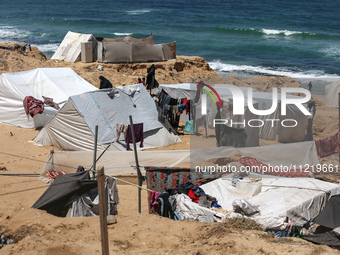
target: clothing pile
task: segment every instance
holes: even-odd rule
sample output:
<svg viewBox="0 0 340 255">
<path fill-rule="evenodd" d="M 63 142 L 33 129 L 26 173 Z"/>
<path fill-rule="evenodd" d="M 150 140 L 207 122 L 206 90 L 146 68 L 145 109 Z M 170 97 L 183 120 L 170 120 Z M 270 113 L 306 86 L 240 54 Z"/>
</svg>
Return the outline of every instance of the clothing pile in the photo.
<svg viewBox="0 0 340 255">
<path fill-rule="evenodd" d="M 220 206 L 215 198 L 206 194 L 203 189 L 196 185 L 190 182 L 186 182 L 188 183 L 182 184 L 175 188 L 167 190 L 161 193 L 153 191 L 150 195 L 151 197 L 149 207 L 150 205 L 150 212 L 159 214 L 161 216 L 166 217 L 177 220 L 182 218 L 180 216 L 176 211 L 176 194 L 183 194 L 189 197 L 192 202 L 200 204 L 199 202 L 200 200 L 205 201 L 210 201 L 211 207 L 221 208 Z"/>
</svg>

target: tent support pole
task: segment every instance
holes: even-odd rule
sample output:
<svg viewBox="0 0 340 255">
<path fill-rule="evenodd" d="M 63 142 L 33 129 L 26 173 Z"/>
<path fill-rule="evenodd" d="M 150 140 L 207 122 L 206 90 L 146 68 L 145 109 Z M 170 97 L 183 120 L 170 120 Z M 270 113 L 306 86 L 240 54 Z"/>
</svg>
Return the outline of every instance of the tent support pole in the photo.
<svg viewBox="0 0 340 255">
<path fill-rule="evenodd" d="M 95 135 L 94 148 L 93 163 L 93 178 L 94 180 L 96 176 L 95 171 L 96 173 L 96 166 L 97 152 L 97 148 L 98 132 L 98 125 L 96 125 L 95 128 Z"/>
<path fill-rule="evenodd" d="M 137 149 L 135 135 L 133 123 L 132 117 L 130 114 L 129 118 L 131 127 L 131 131 L 133 140 L 134 152 L 136 165 L 138 177 L 138 187 L 139 185 L 138 192 L 138 210 L 140 214 L 141 212 L 141 189 L 140 187 L 142 186 L 144 178 L 141 173 L 139 166 L 137 151 Z"/>
<path fill-rule="evenodd" d="M 105 255 L 109 255 L 109 245 L 108 238 L 107 219 L 107 215 L 105 187 L 105 180 L 104 167 L 100 166 L 97 173 L 97 183 L 98 187 L 99 203 L 100 224 L 101 230 L 101 234 L 102 254 Z"/>
</svg>

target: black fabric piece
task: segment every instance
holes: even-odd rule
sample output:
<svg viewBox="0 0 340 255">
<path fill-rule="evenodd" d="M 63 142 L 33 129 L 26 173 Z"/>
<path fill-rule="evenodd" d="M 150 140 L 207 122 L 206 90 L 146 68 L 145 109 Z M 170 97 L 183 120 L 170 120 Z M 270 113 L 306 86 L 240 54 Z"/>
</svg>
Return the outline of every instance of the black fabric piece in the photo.
<svg viewBox="0 0 340 255">
<path fill-rule="evenodd" d="M 90 176 L 88 171 L 83 172 L 74 173 L 63 175 L 58 175 L 54 181 L 35 203 L 32 207 L 38 209 L 44 210 L 53 215 L 58 216 L 63 216 L 63 209 L 69 205 L 83 194 L 97 187 L 97 180 L 90 180 Z"/>
<path fill-rule="evenodd" d="M 240 147 L 245 147 L 245 144 L 247 136 L 245 132 L 245 129 L 239 128 L 235 128 L 222 124 L 218 124 L 216 125 L 215 126 L 215 131 L 217 143 L 217 147 L 225 146 Z M 221 116 L 219 110 L 216 115 L 215 119 L 221 119 Z"/>
<path fill-rule="evenodd" d="M 111 88 L 113 87 L 110 81 L 105 78 L 106 77 L 100 76 L 99 79 L 101 80 L 100 85 L 100 89 Z"/>
<path fill-rule="evenodd" d="M 161 216 L 169 218 L 174 219 L 174 212 L 171 204 L 169 200 L 170 197 L 169 193 L 165 192 L 159 196 L 157 200 L 159 204 L 157 213 Z"/>
<path fill-rule="evenodd" d="M 172 105 L 170 108 L 169 121 L 172 127 L 173 127 L 176 131 L 179 125 L 180 115 L 177 115 L 178 109 L 177 105 Z M 174 112 L 174 108 L 172 107 L 177 107 L 177 112 Z"/>
<path fill-rule="evenodd" d="M 170 123 L 167 116 L 166 117 L 163 111 L 162 111 L 160 107 L 156 104 L 156 106 L 158 113 L 158 121 L 162 123 L 165 128 L 170 132 L 176 135 L 177 135 L 177 133 Z"/>
<path fill-rule="evenodd" d="M 340 194 L 332 196 L 318 216 L 313 220 L 314 223 L 333 229 L 339 227 L 340 225 Z"/>
<path fill-rule="evenodd" d="M 165 93 L 163 91 L 160 97 L 159 106 L 164 112 L 165 105 L 169 105 L 171 100 L 171 99 L 172 98 Z"/>
<path fill-rule="evenodd" d="M 317 244 L 321 244 L 331 246 L 336 248 L 340 248 L 340 234 L 334 231 L 330 231 L 328 232 L 319 234 L 311 235 L 303 235 L 303 237 L 302 238 L 306 240 Z"/>
<path fill-rule="evenodd" d="M 185 194 L 187 195 L 189 191 L 190 190 L 185 189 L 184 187 L 180 185 L 173 189 L 168 189 L 167 191 L 171 196 L 177 194 Z"/>
<path fill-rule="evenodd" d="M 147 76 L 146 81 L 147 89 L 151 89 L 158 88 L 159 86 L 159 84 L 155 78 L 155 66 L 153 63 L 147 70 Z"/>
</svg>

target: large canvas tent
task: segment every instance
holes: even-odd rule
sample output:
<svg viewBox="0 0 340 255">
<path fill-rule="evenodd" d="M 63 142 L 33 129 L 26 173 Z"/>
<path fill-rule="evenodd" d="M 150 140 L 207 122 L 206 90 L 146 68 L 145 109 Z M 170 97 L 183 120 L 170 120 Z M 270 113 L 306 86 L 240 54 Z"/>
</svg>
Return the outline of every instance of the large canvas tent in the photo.
<svg viewBox="0 0 340 255">
<path fill-rule="evenodd" d="M 340 92 L 340 79 L 326 86 L 325 90 L 326 102 L 326 106 L 338 108 L 339 106 L 339 96 L 338 96 Z"/>
<path fill-rule="evenodd" d="M 304 141 L 308 124 L 308 116 L 306 116 L 294 105 L 287 105 L 287 115 L 282 117 L 279 106 L 273 114 L 266 116 L 260 116 L 262 121 L 264 121 L 264 125 L 259 128 L 250 128 L 246 126 L 247 140 L 250 135 L 253 139 L 249 141 L 247 146 L 257 146 L 258 140 L 254 131 L 259 132 L 259 137 L 266 140 L 277 140 L 284 143 Z M 160 85 L 160 89 L 164 90 L 169 95 L 174 98 L 185 98 L 192 99 L 195 97 L 197 89 L 197 84 L 191 83 L 182 84 Z M 221 114 L 223 118 L 228 116 L 231 118 L 238 118 L 240 116 L 232 116 L 226 107 L 228 103 L 232 98 L 232 94 L 225 84 L 215 84 L 213 87 L 220 96 L 224 106 L 223 106 Z M 262 92 L 253 90 L 253 106 L 259 110 L 264 110 L 271 107 L 273 98 L 271 92 Z M 208 121 L 206 122 L 210 128 L 213 128 L 212 124 L 217 112 L 217 109 L 213 100 L 208 95 L 207 100 L 207 115 Z M 266 119 L 278 119 L 281 121 L 284 119 L 293 119 L 297 121 L 297 126 L 293 128 L 280 126 L 278 121 L 273 123 L 270 121 L 266 121 Z M 198 124 L 203 123 L 201 112 L 201 101 L 199 100 L 195 106 L 195 114 L 194 118 Z M 256 117 L 250 113 L 247 105 L 245 105 L 245 116 L 246 121 Z M 245 97 L 245 104 L 247 101 L 247 88 L 240 87 Z M 287 95 L 287 99 L 300 98 L 300 97 L 293 95 Z M 278 105 L 280 102 L 281 95 L 278 94 Z M 240 123 L 239 119 L 236 121 Z"/>
<path fill-rule="evenodd" d="M 126 145 L 122 134 L 117 138 L 116 130 L 117 124 L 130 124 L 129 115 L 131 115 L 134 123 L 143 123 L 144 143 L 145 148 L 160 147 L 181 141 L 178 136 L 170 133 L 158 120 L 158 113 L 154 102 L 145 88 L 141 83 L 135 85 L 126 86 L 105 90 L 99 90 L 70 97 L 61 110 L 44 127 L 33 140 L 37 145 L 53 145 L 65 150 L 93 150 L 95 135 L 95 126 L 98 125 L 98 149 L 104 149 L 108 144 L 112 144 L 108 150 L 126 150 Z"/>
<path fill-rule="evenodd" d="M 89 91 L 97 90 L 98 89 L 79 76 L 70 68 L 40 68 L 27 71 L 12 73 L 3 73 L 0 77 L 0 122 L 3 123 L 26 128 L 37 128 L 42 126 L 58 111 L 52 107 L 45 106 L 44 112 L 41 114 L 37 114 L 32 118 L 27 116 L 23 105 L 23 101 L 26 96 L 32 96 L 37 99 L 44 101 L 43 96 L 50 97 L 55 102 L 61 105 L 71 96 L 83 93 Z"/>
<path fill-rule="evenodd" d="M 103 41 L 98 43 L 98 62 L 110 63 L 131 62 L 140 62 L 159 61 L 163 61 L 176 58 L 176 42 L 172 42 L 163 44 L 146 44 L 131 42 L 119 42 Z"/>
<path fill-rule="evenodd" d="M 160 61 L 176 58 L 176 42 L 172 42 L 163 44 L 155 44 L 154 41 L 153 35 L 146 38 L 139 39 L 128 36 L 121 38 L 107 38 L 97 37 L 92 34 L 85 34 L 68 31 L 63 40 L 51 59 L 58 60 L 63 60 L 69 62 L 74 62 L 79 61 L 84 57 L 84 62 L 90 62 L 98 60 L 98 62 L 110 63 L 125 62 L 137 62 Z M 83 51 L 87 51 L 87 47 L 82 48 L 82 44 L 86 43 L 90 43 L 92 47 L 92 54 L 88 54 L 93 58 L 87 57 L 88 52 L 81 52 Z"/>
<path fill-rule="evenodd" d="M 105 42 L 131 42 L 143 44 L 154 44 L 154 39 L 152 34 L 151 36 L 144 38 L 139 39 L 131 37 L 132 36 L 126 36 L 122 38 L 104 38 L 100 41 Z"/>
<path fill-rule="evenodd" d="M 69 62 L 75 62 L 80 60 L 81 54 L 81 43 L 92 42 L 92 48 L 93 56 L 96 56 L 97 47 L 97 41 L 95 37 L 91 34 L 85 34 L 77 33 L 69 31 L 66 35 L 58 48 L 54 54 L 51 58 L 51 59 L 58 60 L 63 60 Z"/>
</svg>

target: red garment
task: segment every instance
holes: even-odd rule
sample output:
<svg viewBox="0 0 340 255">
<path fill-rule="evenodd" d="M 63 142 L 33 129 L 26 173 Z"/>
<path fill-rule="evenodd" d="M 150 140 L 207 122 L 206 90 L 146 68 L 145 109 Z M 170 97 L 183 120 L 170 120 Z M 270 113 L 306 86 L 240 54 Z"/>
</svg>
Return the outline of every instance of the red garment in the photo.
<svg viewBox="0 0 340 255">
<path fill-rule="evenodd" d="M 63 175 L 67 174 L 66 172 L 62 172 L 48 171 L 48 173 L 44 176 L 51 178 L 53 180 L 59 175 Z"/>
<path fill-rule="evenodd" d="M 155 191 L 151 191 L 153 192 L 150 192 L 149 197 L 149 212 L 152 213 L 157 213 L 158 208 L 158 204 L 157 200 L 160 195 L 160 193 Z"/>
<path fill-rule="evenodd" d="M 339 142 L 340 138 L 340 132 L 339 132 L 334 135 L 324 138 L 315 141 L 315 142 L 317 150 L 317 154 L 322 158 L 340 152 L 340 146 Z"/>
<path fill-rule="evenodd" d="M 187 115 L 190 111 L 190 100 L 189 100 L 186 98 L 184 98 L 182 102 L 182 104 L 186 104 L 186 113 Z"/>
<path fill-rule="evenodd" d="M 29 113 L 32 118 L 35 114 L 42 113 L 44 110 L 44 103 L 40 100 L 33 98 L 35 97 L 30 96 L 26 96 L 23 101 L 23 106 L 24 104 L 25 111 L 28 116 Z"/>
<path fill-rule="evenodd" d="M 48 97 L 42 96 L 44 100 L 44 104 L 48 105 L 58 110 L 60 109 L 59 105 L 53 101 L 53 99 Z"/>
<path fill-rule="evenodd" d="M 188 196 L 191 198 L 193 202 L 198 203 L 199 199 L 196 195 L 192 189 L 190 189 L 188 193 Z"/>
</svg>

